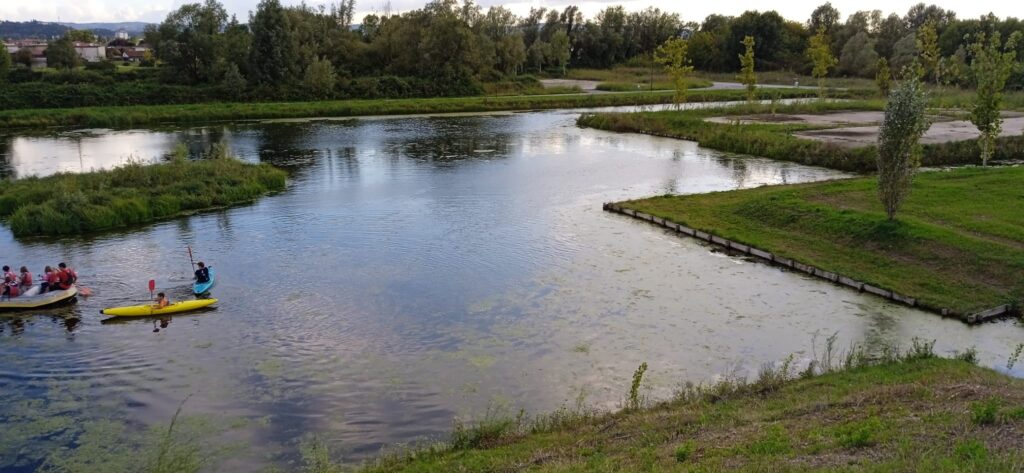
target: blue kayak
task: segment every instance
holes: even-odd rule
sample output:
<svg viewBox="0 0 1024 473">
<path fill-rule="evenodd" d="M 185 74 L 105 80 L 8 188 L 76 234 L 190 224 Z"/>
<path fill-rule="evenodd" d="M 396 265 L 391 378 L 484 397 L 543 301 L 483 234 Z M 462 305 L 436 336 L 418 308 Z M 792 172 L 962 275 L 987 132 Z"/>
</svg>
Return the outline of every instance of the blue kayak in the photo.
<svg viewBox="0 0 1024 473">
<path fill-rule="evenodd" d="M 200 295 L 206 293 L 211 289 L 215 282 L 215 272 L 213 267 L 207 267 L 209 272 L 209 281 L 203 283 L 195 282 L 193 285 L 193 291 L 195 295 Z"/>
</svg>

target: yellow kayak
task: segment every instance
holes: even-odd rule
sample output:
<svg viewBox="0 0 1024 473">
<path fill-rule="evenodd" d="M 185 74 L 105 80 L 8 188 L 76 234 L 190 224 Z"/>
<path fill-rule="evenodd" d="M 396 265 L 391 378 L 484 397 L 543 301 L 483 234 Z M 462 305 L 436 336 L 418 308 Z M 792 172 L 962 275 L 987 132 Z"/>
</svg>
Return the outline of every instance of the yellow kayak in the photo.
<svg viewBox="0 0 1024 473">
<path fill-rule="evenodd" d="M 152 304 L 109 308 L 101 310 L 101 314 L 109 316 L 153 316 L 185 312 L 207 307 L 219 301 L 217 299 L 211 298 L 209 299 L 188 300 L 171 304 L 161 309 L 154 308 Z"/>
</svg>

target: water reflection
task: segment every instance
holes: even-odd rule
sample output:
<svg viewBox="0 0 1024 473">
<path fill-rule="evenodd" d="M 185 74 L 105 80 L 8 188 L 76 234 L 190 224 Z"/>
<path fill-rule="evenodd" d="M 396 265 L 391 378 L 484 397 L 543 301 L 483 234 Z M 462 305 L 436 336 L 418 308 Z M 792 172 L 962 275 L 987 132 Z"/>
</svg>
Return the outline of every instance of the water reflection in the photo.
<svg viewBox="0 0 1024 473">
<path fill-rule="evenodd" d="M 156 160 L 183 139 L 194 155 L 223 140 L 243 159 L 273 163 L 290 170 L 289 190 L 246 206 L 77 239 L 16 240 L 0 229 L 0 255 L 33 267 L 67 259 L 97 295 L 70 309 L 80 314 L 69 342 L 67 327 L 38 316 L 0 320 L 0 421 L 14 429 L 50 424 L 20 417 L 15 407 L 30 398 L 71 422 L 64 430 L 11 440 L 9 450 L 0 445 L 0 469 L 38 466 L 51 451 L 74 445 L 96 413 L 79 404 L 61 404 L 70 391 L 84 404 L 109 403 L 105 417 L 153 425 L 167 422 L 182 399 L 190 396 L 185 414 L 230 416 L 228 437 L 250 446 L 221 467 L 241 471 L 296 459 L 298 439 L 316 432 L 347 460 L 359 461 L 389 444 L 445 434 L 454 414 L 471 417 L 497 404 L 544 412 L 582 397 L 588 405 L 615 408 L 639 362 L 650 363 L 651 396 L 666 396 L 682 381 L 703 381 L 734 366 L 755 371 L 763 362 L 810 354 L 812 340 L 838 332 L 843 347 L 854 341 L 908 343 L 913 336 L 939 340 L 939 351 L 976 346 L 985 366 L 1002 365 L 1023 332 L 1012 321 L 969 327 L 795 274 L 722 254 L 648 225 L 601 211 L 601 203 L 664 193 L 691 193 L 842 177 L 835 171 L 712 152 L 689 142 L 576 128 L 574 113 L 550 112 L 493 116 L 221 124 L 197 128 L 93 132 L 82 136 L 16 137 L 12 140 L 49 140 L 49 147 L 19 148 L 20 173 L 78 159 L 75 140 L 81 143 L 85 159 L 102 160 L 90 150 L 151 149 Z M 191 273 L 186 246 L 218 269 L 217 310 L 168 320 L 147 319 L 101 324 L 98 309 L 149 300 L 148 279 L 177 299 L 189 296 Z"/>
</svg>

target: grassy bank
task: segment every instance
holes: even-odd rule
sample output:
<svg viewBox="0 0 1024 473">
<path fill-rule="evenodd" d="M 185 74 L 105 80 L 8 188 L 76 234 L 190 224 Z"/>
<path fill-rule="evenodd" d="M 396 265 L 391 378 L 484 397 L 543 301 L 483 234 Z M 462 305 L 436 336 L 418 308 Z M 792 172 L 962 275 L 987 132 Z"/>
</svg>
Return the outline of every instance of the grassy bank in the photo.
<svg viewBox="0 0 1024 473">
<path fill-rule="evenodd" d="M 1020 184 L 1024 179 L 1024 167 L 970 168 L 920 173 L 915 179 L 912 191 L 896 222 L 888 222 L 877 198 L 875 178 L 864 178 L 798 185 L 775 186 L 698 195 L 656 197 L 626 202 L 621 205 L 769 251 L 788 258 L 917 298 L 919 302 L 937 308 L 949 308 L 961 313 L 970 313 L 1007 303 L 1020 304 L 1024 299 L 1024 215 Z"/>
<path fill-rule="evenodd" d="M 1018 471 L 1024 456 L 1019 447 L 1024 438 L 1024 382 L 972 364 L 969 351 L 954 360 L 934 357 L 929 343 L 917 342 L 906 353 L 885 352 L 871 359 L 855 349 L 832 369 L 797 373 L 787 361 L 776 367 L 766 366 L 755 381 L 728 379 L 711 386 L 682 388 L 674 400 L 648 407 L 630 408 L 614 414 L 560 413 L 525 422 L 522 417 L 488 419 L 471 428 L 457 428 L 448 444 L 391 456 L 363 469 L 364 473 L 393 472 L 451 472 L 535 471 L 539 472 L 840 471 L 1001 472 Z M 342 470 L 330 464 L 322 450 L 317 462 L 307 458 L 308 471 L 322 473 Z"/>
<path fill-rule="evenodd" d="M 873 172 L 876 168 L 875 146 L 848 149 L 836 144 L 794 137 L 792 133 L 806 130 L 835 128 L 836 125 L 813 126 L 804 124 L 778 124 L 764 123 L 744 124 L 714 123 L 706 121 L 707 117 L 778 113 L 819 113 L 844 110 L 884 110 L 884 102 L 879 99 L 844 102 L 810 103 L 778 106 L 759 105 L 713 109 L 653 112 L 584 114 L 578 121 L 580 125 L 611 131 L 644 133 L 697 141 L 701 146 L 728 152 L 747 154 L 854 172 Z M 923 146 L 922 163 L 927 166 L 971 164 L 979 162 L 980 153 L 975 140 Z M 1019 159 L 1024 153 L 1024 136 L 998 138 L 995 159 Z M 946 99 L 952 102 L 956 98 L 950 97 Z"/>
<path fill-rule="evenodd" d="M 194 161 L 179 159 L 163 164 L 146 165 L 132 163 L 111 170 L 77 174 L 62 174 L 41 178 L 32 177 L 4 183 L 0 190 L 0 218 L 5 219 L 15 236 L 78 234 L 165 219 L 201 210 L 228 206 L 252 200 L 267 193 L 285 189 L 287 173 L 265 164 L 254 165 L 228 157 Z"/>
<path fill-rule="evenodd" d="M 0 127 L 88 126 L 93 127 L 125 127 L 169 123 L 196 123 L 224 120 L 267 119 L 321 117 L 349 117 L 373 115 L 503 111 L 655 104 L 672 102 L 672 91 L 648 93 L 555 95 L 376 100 L 355 100 L 265 103 L 219 103 L 188 105 L 160 105 L 109 107 L 89 107 L 69 109 L 0 110 Z M 744 96 L 742 91 L 728 90 L 691 91 L 688 100 L 692 102 L 703 102 L 740 100 Z M 775 96 L 783 98 L 812 97 L 813 91 L 788 89 L 761 93 L 765 99 Z"/>
</svg>

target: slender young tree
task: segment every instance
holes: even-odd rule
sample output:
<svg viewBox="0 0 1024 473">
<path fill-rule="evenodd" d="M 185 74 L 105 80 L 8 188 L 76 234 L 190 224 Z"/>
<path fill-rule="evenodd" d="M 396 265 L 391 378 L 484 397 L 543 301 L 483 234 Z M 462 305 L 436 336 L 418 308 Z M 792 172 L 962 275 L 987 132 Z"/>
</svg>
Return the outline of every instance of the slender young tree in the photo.
<svg viewBox="0 0 1024 473">
<path fill-rule="evenodd" d="M 825 78 L 828 74 L 829 70 L 838 63 L 831 50 L 830 40 L 823 26 L 810 40 L 810 45 L 808 48 L 807 53 L 813 64 L 812 74 L 818 81 L 818 91 L 820 99 L 825 97 Z"/>
<path fill-rule="evenodd" d="M 880 58 L 877 63 L 875 81 L 880 93 L 883 97 L 887 97 L 890 92 L 892 84 L 892 74 L 888 62 L 885 58 Z"/>
<path fill-rule="evenodd" d="M 12 64 L 11 56 L 5 49 L 0 50 L 0 85 L 6 82 L 8 73 L 11 68 Z"/>
<path fill-rule="evenodd" d="M 994 153 L 996 138 L 1000 135 L 1002 120 L 1000 114 L 1003 92 L 1016 60 L 1016 45 L 1021 37 L 1020 32 L 1014 32 L 1003 45 L 999 32 L 994 32 L 989 38 L 983 33 L 979 33 L 976 42 L 969 47 L 974 56 L 970 66 L 977 84 L 976 99 L 971 112 L 971 122 L 981 131 L 978 139 L 982 162 L 985 166 Z"/>
<path fill-rule="evenodd" d="M 939 83 L 940 79 L 940 73 L 939 62 L 941 59 L 941 54 L 938 44 L 938 37 L 933 20 L 929 21 L 918 29 L 915 39 L 918 56 L 922 70 L 923 77 L 927 79 L 929 76 L 934 83 Z"/>
<path fill-rule="evenodd" d="M 677 105 L 686 101 L 687 97 L 688 86 L 687 77 L 692 73 L 694 69 L 688 56 L 688 41 L 681 38 L 675 37 L 669 39 L 656 49 L 656 61 L 664 66 L 665 70 L 672 78 L 675 91 L 674 102 Z"/>
<path fill-rule="evenodd" d="M 878 187 L 879 197 L 889 220 L 894 220 L 899 209 L 910 192 L 913 176 L 920 163 L 920 138 L 928 128 L 925 113 L 927 103 L 921 83 L 913 76 L 900 83 L 890 96 L 885 109 L 885 113 L 879 136 L 877 164 L 878 170 Z"/>
<path fill-rule="evenodd" d="M 741 73 L 740 77 L 741 83 L 745 85 L 746 89 L 747 103 L 753 102 L 756 89 L 757 80 L 755 72 L 755 62 L 754 51 L 755 41 L 752 36 L 745 36 L 742 42 L 745 48 L 745 52 L 739 56 L 741 67 Z"/>
</svg>

